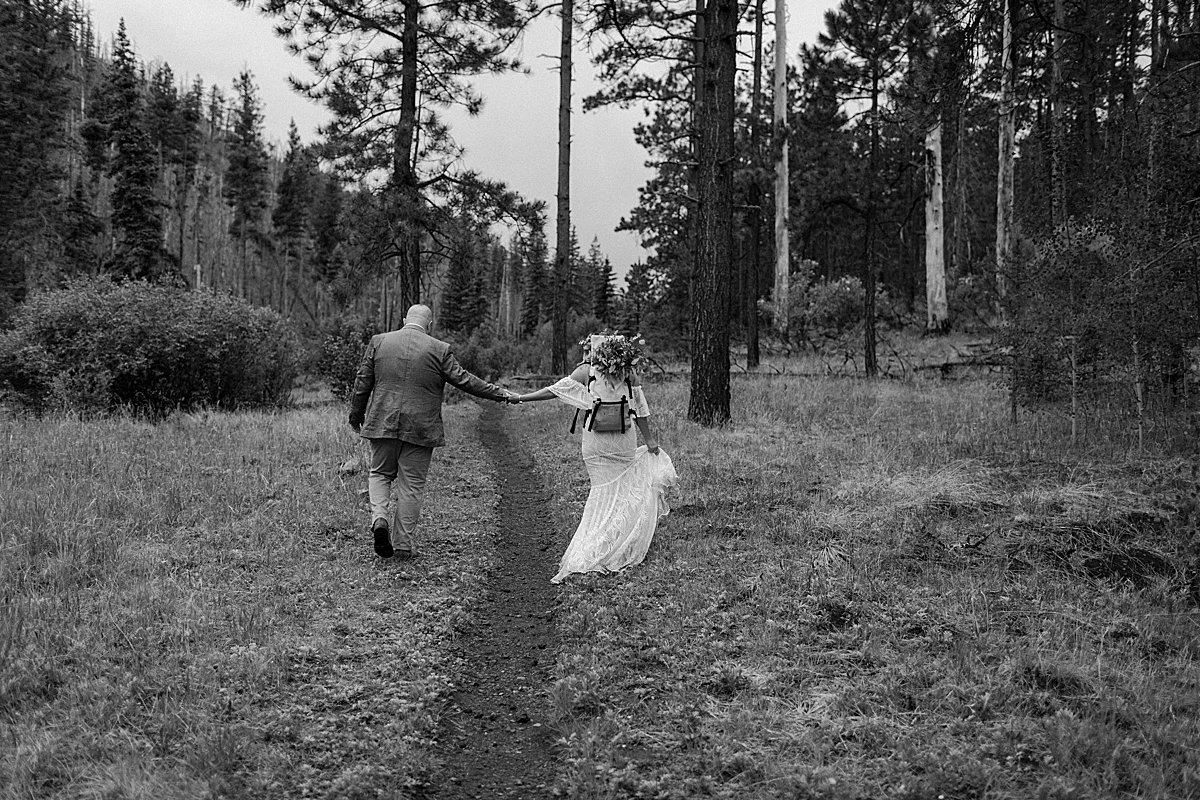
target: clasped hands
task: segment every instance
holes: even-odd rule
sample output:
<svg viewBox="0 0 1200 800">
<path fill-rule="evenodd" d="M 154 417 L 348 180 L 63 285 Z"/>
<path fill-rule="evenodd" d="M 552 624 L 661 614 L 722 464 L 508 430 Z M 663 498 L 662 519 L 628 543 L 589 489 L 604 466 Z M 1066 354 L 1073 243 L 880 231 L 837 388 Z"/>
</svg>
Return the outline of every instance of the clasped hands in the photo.
<svg viewBox="0 0 1200 800">
<path fill-rule="evenodd" d="M 509 404 L 520 404 L 525 402 L 521 399 L 522 395 L 505 388 L 503 390 L 506 396 L 505 401 Z"/>
</svg>

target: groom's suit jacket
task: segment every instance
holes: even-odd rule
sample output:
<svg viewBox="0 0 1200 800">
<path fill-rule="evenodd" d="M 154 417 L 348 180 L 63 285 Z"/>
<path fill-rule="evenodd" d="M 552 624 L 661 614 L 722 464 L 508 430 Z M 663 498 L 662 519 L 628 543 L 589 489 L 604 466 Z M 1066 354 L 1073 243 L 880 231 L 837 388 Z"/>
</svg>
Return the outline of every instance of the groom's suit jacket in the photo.
<svg viewBox="0 0 1200 800">
<path fill-rule="evenodd" d="M 351 401 L 350 424 L 361 424 L 361 435 L 370 438 L 395 438 L 421 446 L 436 447 L 444 445 L 444 430 L 441 412 L 444 384 L 449 383 L 470 394 L 499 401 L 506 400 L 505 391 L 463 369 L 451 351 L 450 345 L 428 335 L 418 327 L 408 326 L 396 331 L 375 335 L 368 344 L 357 371 Z"/>
</svg>

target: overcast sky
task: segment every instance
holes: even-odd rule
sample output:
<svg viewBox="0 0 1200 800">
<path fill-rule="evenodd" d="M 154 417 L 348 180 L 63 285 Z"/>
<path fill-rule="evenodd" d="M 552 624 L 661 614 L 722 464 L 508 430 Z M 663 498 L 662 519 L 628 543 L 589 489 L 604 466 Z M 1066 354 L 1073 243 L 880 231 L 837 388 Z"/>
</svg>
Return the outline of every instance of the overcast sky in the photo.
<svg viewBox="0 0 1200 800">
<path fill-rule="evenodd" d="M 218 84 L 230 95 L 233 81 L 244 68 L 252 71 L 263 103 L 267 138 L 282 148 L 289 120 L 294 119 L 304 140 L 310 142 L 327 115 L 319 106 L 290 90 L 287 75 L 304 75 L 304 62 L 288 54 L 282 41 L 273 34 L 271 20 L 254 11 L 238 7 L 230 0 L 90 0 L 99 39 L 109 43 L 122 17 L 137 55 L 144 62 L 166 61 L 180 80 L 202 77 L 207 85 Z M 474 82 L 487 100 L 480 116 L 455 120 L 452 134 L 466 149 L 465 164 L 489 178 L 502 180 L 527 197 L 546 201 L 551 222 L 546 234 L 552 240 L 557 157 L 557 60 L 548 56 L 558 52 L 558 35 L 553 18 L 533 27 L 523 47 L 522 60 L 533 70 L 531 75 L 486 76 Z M 633 139 L 632 126 L 644 116 L 640 110 L 603 109 L 583 114 L 580 99 L 595 87 L 590 64 L 582 57 L 577 64 L 572 149 L 572 215 L 584 251 L 596 237 L 620 276 L 645 254 L 634 234 L 613 232 L 616 225 L 637 203 L 637 191 L 651 173 L 644 165 L 646 154 Z M 798 52 L 800 42 L 811 42 L 822 25 L 824 10 L 834 4 L 829 0 L 790 0 L 789 52 Z"/>
</svg>

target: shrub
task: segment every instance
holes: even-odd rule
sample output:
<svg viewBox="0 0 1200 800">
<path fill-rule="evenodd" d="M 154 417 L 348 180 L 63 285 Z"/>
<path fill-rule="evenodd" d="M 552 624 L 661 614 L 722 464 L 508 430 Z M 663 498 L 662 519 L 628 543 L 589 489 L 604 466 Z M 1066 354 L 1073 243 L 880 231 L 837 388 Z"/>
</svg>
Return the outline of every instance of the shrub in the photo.
<svg viewBox="0 0 1200 800">
<path fill-rule="evenodd" d="M 488 380 L 495 380 L 501 376 L 525 373 L 548 375 L 552 368 L 552 325 L 548 322 L 541 325 L 530 338 L 515 340 L 499 336 L 492 321 L 488 320 L 478 326 L 469 336 L 451 335 L 445 339 L 451 344 L 454 354 L 464 368 Z M 595 317 L 571 314 L 568 323 L 567 334 L 568 350 L 567 355 L 568 371 L 578 364 L 583 354 L 577 342 L 587 335 L 605 330 L 607 326 Z"/>
<path fill-rule="evenodd" d="M 530 353 L 524 351 L 519 342 L 497 339 L 494 323 L 490 320 L 485 320 L 466 336 L 458 335 L 450 340 L 453 352 L 461 365 L 467 370 L 488 381 L 494 381 L 502 375 L 509 374 L 526 367 L 525 363 Z"/>
<path fill-rule="evenodd" d="M 349 315 L 336 318 L 323 337 L 314 367 L 316 374 L 327 382 L 334 397 L 343 401 L 348 400 L 353 387 L 356 371 L 365 349 L 375 331 L 372 320 L 362 316 Z"/>
<path fill-rule="evenodd" d="M 207 405 L 242 407 L 278 405 L 286 401 L 298 367 L 296 340 L 289 327 L 275 312 L 227 297 L 138 282 L 118 284 L 106 279 L 95 279 L 31 295 L 15 314 L 13 328 L 0 336 L 0 387 L 33 408 L 56 407 L 97 410 L 124 407 L 147 413 Z"/>
<path fill-rule="evenodd" d="M 844 276 L 838 279 L 821 281 L 808 286 L 807 299 L 803 311 L 805 326 L 809 331 L 821 335 L 837 335 L 853 327 L 861 322 L 863 315 L 863 285 L 857 277 Z"/>
<path fill-rule="evenodd" d="M 1035 252 L 1014 264 L 1006 307 L 1008 318 L 1001 343 L 1011 348 L 1013 388 L 1019 402 L 1030 407 L 1061 402 L 1073 394 L 1090 402 L 1127 401 L 1134 395 L 1135 380 L 1168 398 L 1191 367 L 1191 352 L 1199 331 L 1193 257 L 1170 244 L 1155 241 L 1130 228 L 1119 228 L 1094 221 L 1069 223 L 1038 242 Z"/>
</svg>

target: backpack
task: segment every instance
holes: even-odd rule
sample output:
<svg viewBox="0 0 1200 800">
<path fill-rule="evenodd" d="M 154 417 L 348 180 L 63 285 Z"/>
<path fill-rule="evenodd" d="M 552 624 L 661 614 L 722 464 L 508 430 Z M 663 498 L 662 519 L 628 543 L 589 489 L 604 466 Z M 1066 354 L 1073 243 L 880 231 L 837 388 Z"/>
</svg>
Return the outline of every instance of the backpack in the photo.
<svg viewBox="0 0 1200 800">
<path fill-rule="evenodd" d="M 618 401 L 603 401 L 598 398 L 594 398 L 592 409 L 584 411 L 583 427 L 595 433 L 625 433 L 628 429 L 628 418 L 632 412 L 629 408 L 629 399 L 632 395 L 632 385 L 628 376 L 625 381 L 629 392 Z M 580 411 L 577 409 L 571 425 L 570 432 L 575 433 Z M 595 379 L 595 375 L 589 375 L 587 386 L 589 393 L 591 384 Z"/>
</svg>

